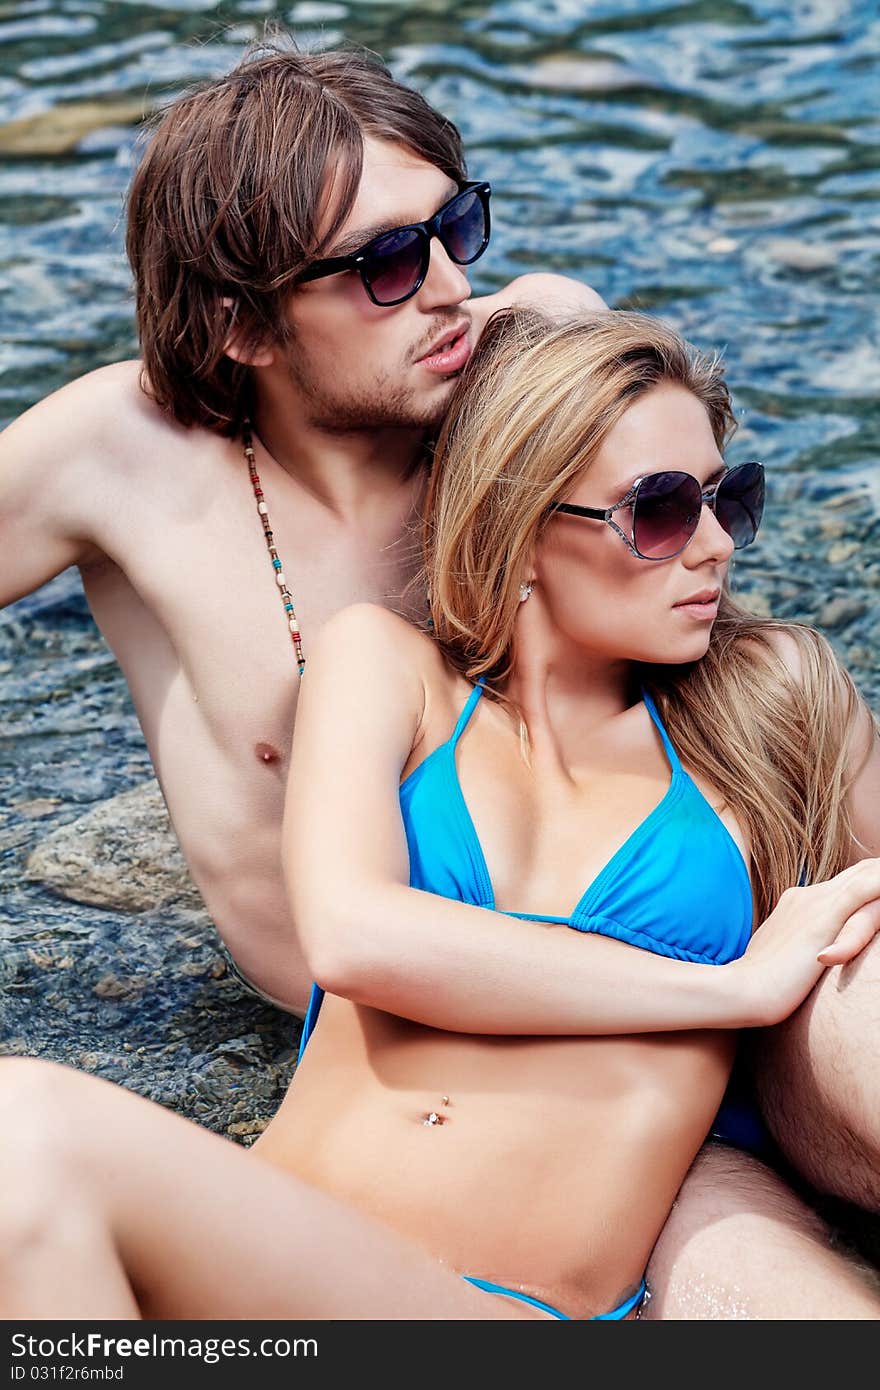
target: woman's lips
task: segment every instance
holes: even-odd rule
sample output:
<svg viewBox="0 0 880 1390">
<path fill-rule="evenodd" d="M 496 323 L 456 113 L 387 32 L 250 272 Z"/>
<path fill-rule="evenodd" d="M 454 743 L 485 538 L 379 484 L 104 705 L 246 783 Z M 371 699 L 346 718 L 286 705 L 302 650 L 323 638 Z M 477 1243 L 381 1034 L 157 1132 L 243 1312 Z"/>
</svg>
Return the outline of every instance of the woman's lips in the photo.
<svg viewBox="0 0 880 1390">
<path fill-rule="evenodd" d="M 460 371 L 465 365 L 471 354 L 471 347 L 468 337 L 467 329 L 459 335 L 443 350 L 424 357 L 418 360 L 417 365 L 433 373 L 441 375 L 449 375 Z"/>
<path fill-rule="evenodd" d="M 693 602 L 675 605 L 675 611 L 685 614 L 699 621 L 713 621 L 717 616 L 719 605 L 719 598 L 709 601 Z"/>
</svg>

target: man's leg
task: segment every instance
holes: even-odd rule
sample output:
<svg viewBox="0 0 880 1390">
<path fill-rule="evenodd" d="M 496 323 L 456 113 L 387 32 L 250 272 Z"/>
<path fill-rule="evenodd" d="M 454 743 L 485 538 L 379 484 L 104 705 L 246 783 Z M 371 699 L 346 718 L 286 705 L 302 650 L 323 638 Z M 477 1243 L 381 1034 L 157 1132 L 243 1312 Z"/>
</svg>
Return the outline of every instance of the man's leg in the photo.
<svg viewBox="0 0 880 1390">
<path fill-rule="evenodd" d="M 701 1151 L 690 1170 L 652 1254 L 646 1275 L 653 1296 L 641 1315 L 645 1318 L 673 1320 L 880 1320 L 880 1278 L 858 1259 L 834 1249 L 832 1236 L 822 1219 L 801 1201 L 775 1173 L 749 1154 L 721 1145 L 709 1144 Z"/>
<path fill-rule="evenodd" d="M 750 1049 L 756 1096 L 766 1124 L 787 1161 L 819 1191 L 838 1196 L 874 1212 L 880 1212 L 880 954 L 879 937 L 852 964 L 830 969 L 798 1011 L 783 1023 L 754 1036 Z"/>
</svg>

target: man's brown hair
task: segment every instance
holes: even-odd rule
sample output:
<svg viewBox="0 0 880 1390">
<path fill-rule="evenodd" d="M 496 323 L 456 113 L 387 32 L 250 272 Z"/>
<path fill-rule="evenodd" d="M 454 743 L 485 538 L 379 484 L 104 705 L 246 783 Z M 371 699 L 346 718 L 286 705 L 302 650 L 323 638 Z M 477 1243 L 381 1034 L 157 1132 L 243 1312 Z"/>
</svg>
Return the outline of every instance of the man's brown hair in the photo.
<svg viewBox="0 0 880 1390">
<path fill-rule="evenodd" d="M 144 389 L 183 426 L 200 425 L 227 436 L 236 436 L 252 409 L 251 369 L 227 357 L 223 349 L 234 329 L 244 350 L 290 338 L 286 309 L 299 272 L 328 249 L 352 208 L 361 177 L 364 133 L 401 144 L 459 182 L 466 177 L 459 131 L 419 94 L 397 82 L 377 57 L 355 50 L 308 53 L 272 44 L 250 53 L 232 73 L 174 101 L 160 116 L 129 194 L 127 248 L 135 279 L 137 320 L 144 365 Z M 317 229 L 332 200 L 332 218 L 321 237 Z"/>
</svg>

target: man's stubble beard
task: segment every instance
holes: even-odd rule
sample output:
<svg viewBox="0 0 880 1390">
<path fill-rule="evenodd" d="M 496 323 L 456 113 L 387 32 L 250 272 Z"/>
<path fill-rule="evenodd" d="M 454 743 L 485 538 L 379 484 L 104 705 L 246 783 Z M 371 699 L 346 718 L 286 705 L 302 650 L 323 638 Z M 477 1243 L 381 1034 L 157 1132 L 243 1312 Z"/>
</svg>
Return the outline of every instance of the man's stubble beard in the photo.
<svg viewBox="0 0 880 1390">
<path fill-rule="evenodd" d="M 293 345 L 288 360 L 288 368 L 292 383 L 303 400 L 310 426 L 328 433 L 357 433 L 391 429 L 410 429 L 434 433 L 441 423 L 445 412 L 446 401 L 418 401 L 413 391 L 395 384 L 391 373 L 379 373 L 368 389 L 346 392 L 344 382 L 331 383 L 311 370 L 303 354 Z"/>
</svg>

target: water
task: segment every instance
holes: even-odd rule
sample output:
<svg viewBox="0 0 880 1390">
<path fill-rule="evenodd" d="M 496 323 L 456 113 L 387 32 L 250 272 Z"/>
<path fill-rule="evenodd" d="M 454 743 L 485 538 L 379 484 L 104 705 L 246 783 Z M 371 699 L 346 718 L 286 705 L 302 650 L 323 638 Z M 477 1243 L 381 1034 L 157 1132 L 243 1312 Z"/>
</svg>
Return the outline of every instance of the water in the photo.
<svg viewBox="0 0 880 1390">
<path fill-rule="evenodd" d="M 129 276 L 122 252 L 124 194 L 137 158 L 137 118 L 196 80 L 225 72 L 268 18 L 282 18 L 305 44 L 331 45 L 343 37 L 371 48 L 457 122 L 465 137 L 472 175 L 493 182 L 494 243 L 471 277 L 477 292 L 492 290 L 526 269 L 557 269 L 592 283 L 611 304 L 660 312 L 695 343 L 724 349 L 742 426 L 731 457 L 764 457 L 772 478 L 762 543 L 737 561 L 738 582 L 759 608 L 823 625 L 874 707 L 880 709 L 880 683 L 874 653 L 880 586 L 877 380 L 880 376 L 877 283 L 880 214 L 879 5 L 827 0 L 688 3 L 501 0 L 271 4 L 116 0 L 0 0 L 0 419 L 10 420 L 46 393 L 89 369 L 135 353 Z M 290 1065 L 290 1026 L 240 994 L 221 973 L 206 924 L 190 910 L 133 917 L 60 899 L 22 877 L 29 853 L 47 832 L 150 776 L 149 762 L 122 679 L 91 623 L 76 576 L 69 573 L 0 615 L 0 997 L 5 1048 L 60 1056 L 127 1081 L 219 1127 L 270 1112 Z"/>
</svg>

